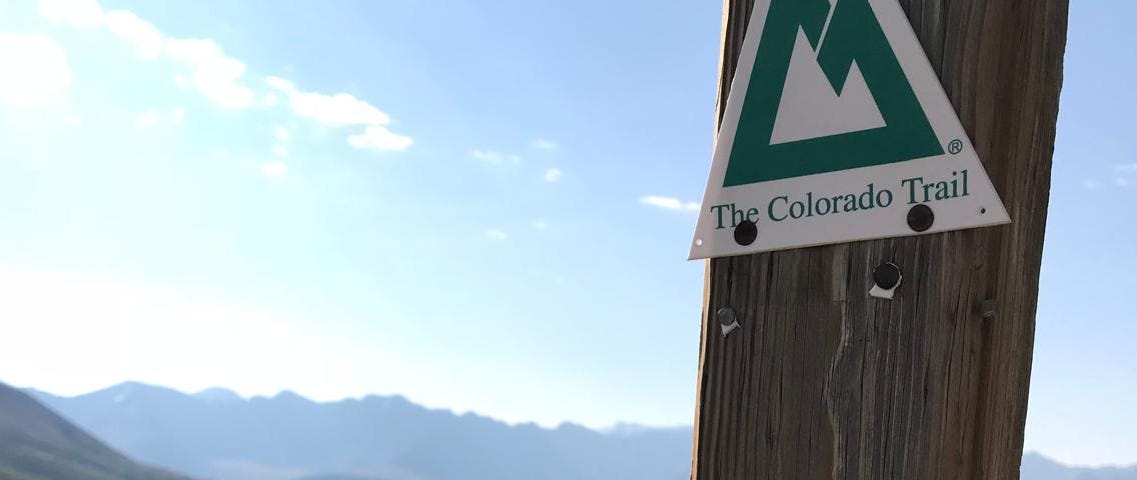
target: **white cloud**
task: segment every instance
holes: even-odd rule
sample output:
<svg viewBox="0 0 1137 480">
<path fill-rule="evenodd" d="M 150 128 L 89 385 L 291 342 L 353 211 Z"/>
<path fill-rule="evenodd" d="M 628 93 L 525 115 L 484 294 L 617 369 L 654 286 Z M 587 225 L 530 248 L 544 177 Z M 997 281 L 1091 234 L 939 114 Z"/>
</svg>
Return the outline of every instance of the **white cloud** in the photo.
<svg viewBox="0 0 1137 480">
<path fill-rule="evenodd" d="M 387 151 L 404 151 L 413 145 L 413 139 L 409 136 L 393 133 L 386 127 L 391 121 L 390 116 L 371 104 L 350 94 L 342 93 L 330 95 L 314 92 L 302 91 L 292 82 L 283 78 L 271 76 L 264 80 L 268 86 L 284 94 L 292 110 L 296 115 L 330 127 L 365 126 L 363 132 L 354 134 L 348 137 L 348 144 L 354 148 L 378 152 Z"/>
<path fill-rule="evenodd" d="M 132 44 L 138 57 L 145 59 L 156 59 L 162 54 L 166 39 L 162 33 L 152 24 L 140 18 L 131 12 L 123 10 L 114 10 L 106 13 L 104 17 L 105 25 L 108 31 Z"/>
<path fill-rule="evenodd" d="M 1095 190 L 1100 187 L 1100 185 L 1097 181 L 1089 180 L 1085 180 L 1082 182 L 1082 186 L 1087 189 L 1091 190 Z"/>
<path fill-rule="evenodd" d="M 273 147 L 273 154 L 280 157 L 287 157 L 290 153 L 288 148 L 283 145 L 277 145 Z"/>
<path fill-rule="evenodd" d="M 290 140 L 291 136 L 289 129 L 283 126 L 277 126 L 274 130 L 274 136 L 278 141 L 283 142 L 287 142 Z"/>
<path fill-rule="evenodd" d="M 134 126 L 138 129 L 147 129 L 157 125 L 160 119 L 160 114 L 156 109 L 151 109 L 141 114 L 135 121 Z"/>
<path fill-rule="evenodd" d="M 498 229 L 489 229 L 484 232 L 486 238 L 497 241 L 503 241 L 508 240 L 509 236 L 508 233 Z"/>
<path fill-rule="evenodd" d="M 275 76 L 269 76 L 265 78 L 265 82 L 267 85 L 275 90 L 281 91 L 287 93 L 297 91 L 294 83 L 288 80 Z"/>
<path fill-rule="evenodd" d="M 557 182 L 562 178 L 563 172 L 558 168 L 551 168 L 546 171 L 544 176 L 544 180 L 548 182 Z"/>
<path fill-rule="evenodd" d="M 101 26 L 104 21 L 104 13 L 96 0 L 40 0 L 38 4 L 38 10 L 41 17 L 52 23 L 61 23 L 77 28 L 93 28 Z"/>
<path fill-rule="evenodd" d="M 642 204 L 648 205 L 667 210 L 682 211 L 698 211 L 700 208 L 700 202 L 684 202 L 674 197 L 669 197 L 651 195 L 640 198 Z"/>
<path fill-rule="evenodd" d="M 542 220 L 536 220 L 531 223 L 532 228 L 536 229 L 537 230 L 544 230 L 548 228 L 548 224 L 546 221 Z"/>
<path fill-rule="evenodd" d="M 521 159 L 518 155 L 501 153 L 496 151 L 475 149 L 470 152 L 471 157 L 480 161 L 493 165 L 503 165 L 508 164 L 513 165 L 517 165 L 521 163 Z"/>
<path fill-rule="evenodd" d="M 1129 186 L 1129 180 L 1124 177 L 1115 177 L 1114 180 L 1115 185 L 1119 186 L 1120 187 L 1125 187 Z"/>
<path fill-rule="evenodd" d="M 362 125 L 388 125 L 391 120 L 387 114 L 369 103 L 349 94 L 343 93 L 328 95 L 322 93 L 301 91 L 290 81 L 279 77 L 268 77 L 265 82 L 272 88 L 284 93 L 289 100 L 290 106 L 298 116 L 310 119 L 322 124 L 335 127 Z"/>
<path fill-rule="evenodd" d="M 185 116 L 185 111 L 180 108 L 174 108 L 169 111 L 170 120 L 175 124 L 180 124 L 184 120 Z"/>
<path fill-rule="evenodd" d="M 265 176 L 272 177 L 280 177 L 285 176 L 288 172 L 288 167 L 282 162 L 278 161 L 274 161 L 264 164 L 262 167 L 262 172 Z"/>
<path fill-rule="evenodd" d="M 348 139 L 348 143 L 354 148 L 379 152 L 384 151 L 405 151 L 414 143 L 411 137 L 393 133 L 382 126 L 374 125 L 365 128 L 363 133 L 351 135 Z"/>
<path fill-rule="evenodd" d="M 175 74 L 172 81 L 180 88 L 193 88 L 223 109 L 236 110 L 250 107 L 257 98 L 257 93 L 242 82 L 246 69 L 245 63 L 225 54 L 219 45 L 209 39 L 168 37 L 151 23 L 126 10 L 103 11 L 96 0 L 39 0 L 39 15 L 53 23 L 70 25 L 77 28 L 105 27 L 107 31 L 131 44 L 141 59 L 169 58 L 189 68 L 189 75 Z M 391 119 L 387 114 L 368 102 L 346 93 L 326 94 L 301 90 L 291 81 L 278 77 L 267 77 L 265 83 L 277 93 L 266 93 L 260 99 L 265 106 L 274 106 L 280 99 L 277 94 L 283 94 L 295 115 L 332 127 L 363 126 L 363 131 L 350 136 L 347 141 L 353 147 L 372 151 L 405 150 L 413 144 L 411 137 L 394 133 L 387 129 Z"/>
<path fill-rule="evenodd" d="M 533 141 L 532 146 L 536 149 L 546 151 L 554 151 L 559 149 L 560 145 L 556 142 L 551 140 L 545 139 L 538 139 Z"/>
<path fill-rule="evenodd" d="M 0 34 L 0 73 L 0 103 L 16 106 L 37 106 L 61 99 L 70 87 L 73 77 L 66 54 L 63 49 L 47 37 L 41 35 L 21 34 Z"/>
<path fill-rule="evenodd" d="M 101 26 L 114 35 L 125 40 L 133 46 L 137 57 L 152 60 L 164 55 L 192 69 L 190 78 L 180 75 L 174 75 L 174 83 L 182 89 L 191 85 L 206 97 L 221 107 L 227 109 L 242 109 L 251 105 L 254 95 L 253 91 L 240 82 L 246 67 L 242 62 L 226 55 L 211 39 L 181 39 L 166 36 L 151 23 L 126 10 L 104 11 L 95 0 L 39 0 L 39 11 L 41 16 L 51 22 L 67 24 L 79 28 L 91 28 Z"/>
<path fill-rule="evenodd" d="M 227 109 L 242 109 L 251 105 L 255 96 L 254 91 L 239 82 L 244 74 L 246 67 L 242 62 L 226 55 L 216 43 L 207 39 L 182 39 L 170 38 L 165 41 L 165 50 L 170 57 L 180 61 L 192 68 L 192 83 L 197 90 L 221 107 Z"/>
</svg>

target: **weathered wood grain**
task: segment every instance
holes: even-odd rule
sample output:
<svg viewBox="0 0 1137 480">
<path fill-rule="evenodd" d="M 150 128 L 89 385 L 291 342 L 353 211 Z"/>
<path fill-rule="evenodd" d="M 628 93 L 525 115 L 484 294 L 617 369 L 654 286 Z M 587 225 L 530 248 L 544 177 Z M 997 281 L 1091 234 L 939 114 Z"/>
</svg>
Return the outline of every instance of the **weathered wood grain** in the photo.
<svg viewBox="0 0 1137 480">
<path fill-rule="evenodd" d="M 694 479 L 949 479 L 1018 479 L 1031 364 L 1037 295 L 1065 41 L 1068 0 L 900 0 L 1013 220 L 1011 225 L 907 238 L 882 240 L 710 260 L 707 265 L 693 463 Z M 719 103 L 724 104 L 754 0 L 725 0 Z M 905 278 L 893 302 L 868 298 L 872 268 L 888 259 L 902 266 Z M 725 305 L 735 309 L 743 329 L 723 339 L 712 313 Z M 996 306 L 995 316 L 986 319 L 979 311 L 985 301 Z"/>
</svg>

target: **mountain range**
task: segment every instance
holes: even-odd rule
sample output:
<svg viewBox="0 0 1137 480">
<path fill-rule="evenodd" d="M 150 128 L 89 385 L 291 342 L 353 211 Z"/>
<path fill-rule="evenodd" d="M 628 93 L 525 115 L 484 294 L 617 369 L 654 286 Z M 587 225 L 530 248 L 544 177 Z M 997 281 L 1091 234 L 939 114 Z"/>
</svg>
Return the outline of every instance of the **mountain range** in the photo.
<svg viewBox="0 0 1137 480">
<path fill-rule="evenodd" d="M 293 393 L 247 399 L 225 389 L 211 389 L 193 395 L 137 383 L 125 383 L 101 391 L 69 398 L 29 389 L 21 392 L 0 384 L 0 480 L 189 480 L 181 476 L 137 463 L 131 459 L 189 474 L 200 479 L 283 480 L 351 480 L 646 479 L 677 480 L 688 478 L 691 438 L 691 428 L 652 428 L 624 425 L 600 432 L 568 423 L 551 430 L 531 424 L 510 425 L 482 416 L 427 409 L 398 396 L 376 396 L 325 403 L 313 402 Z M 1137 480 L 1137 468 L 1069 468 L 1034 453 L 1023 456 L 1021 480 Z"/>
<path fill-rule="evenodd" d="M 550 430 L 531 424 L 512 425 L 474 414 L 455 415 L 449 411 L 426 409 L 398 396 L 375 396 L 320 404 L 289 392 L 246 400 L 228 390 L 212 389 L 193 395 L 136 383 L 126 383 L 85 395 L 67 398 L 29 390 L 40 401 L 119 450 L 135 458 L 201 478 L 224 480 L 292 480 L 306 476 L 334 474 L 385 480 L 500 480 L 683 479 L 688 478 L 692 430 L 688 427 L 665 429 L 623 427 L 600 433 L 571 423 Z"/>
</svg>

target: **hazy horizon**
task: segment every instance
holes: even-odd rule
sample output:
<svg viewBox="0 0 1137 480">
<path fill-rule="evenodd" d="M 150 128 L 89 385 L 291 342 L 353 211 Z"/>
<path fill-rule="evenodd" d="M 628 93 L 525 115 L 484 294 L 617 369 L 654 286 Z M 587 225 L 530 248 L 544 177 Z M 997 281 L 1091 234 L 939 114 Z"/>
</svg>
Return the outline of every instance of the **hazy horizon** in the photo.
<svg viewBox="0 0 1137 480">
<path fill-rule="evenodd" d="M 471 414 L 505 424 L 512 427 L 524 425 L 536 425 L 540 428 L 550 430 L 556 430 L 565 425 L 580 425 L 570 421 L 551 426 L 537 424 L 533 422 L 511 422 L 473 411 L 462 412 L 442 407 L 432 407 L 421 404 L 398 394 L 386 395 L 369 394 L 358 397 L 348 397 L 330 400 L 318 401 L 299 395 L 301 397 L 318 404 L 336 403 L 349 400 L 360 400 L 370 397 L 398 397 L 403 398 L 410 402 L 432 410 L 446 412 L 458 416 Z M 601 428 L 589 426 L 584 427 L 597 432 L 607 434 L 620 427 L 640 427 L 653 430 L 693 429 L 693 424 L 679 425 L 647 425 L 625 422 L 620 422 Z M 1039 451 L 1024 450 L 1024 455 L 1039 455 L 1045 459 L 1066 467 L 1075 468 L 1132 468 L 1137 467 L 1137 462 L 1126 464 L 1109 464 L 1091 465 L 1064 463 Z M 30 386 L 16 386 L 23 390 L 35 390 L 50 395 L 67 398 L 72 398 L 91 394 L 113 389 L 128 384 L 140 384 L 133 381 L 126 381 L 95 390 L 74 395 L 61 395 Z M 193 392 L 186 392 L 160 385 L 141 384 L 150 387 L 171 390 L 186 396 L 196 396 L 209 390 L 218 389 L 233 393 L 238 393 L 225 387 L 210 387 L 201 391 Z M 286 389 L 271 395 L 256 395 L 248 397 L 237 394 L 240 399 L 247 402 L 255 398 L 271 399 L 286 393 L 296 393 L 290 390 Z"/>
<path fill-rule="evenodd" d="M 125 380 L 107 386 L 77 393 L 62 393 L 39 388 L 33 385 L 10 385 L 21 390 L 31 390 L 62 398 L 74 398 L 111 390 L 126 385 L 139 385 L 172 391 L 187 396 L 198 396 L 213 390 L 219 390 L 234 394 L 243 401 L 249 401 L 255 399 L 272 399 L 285 394 L 293 394 L 311 402 L 323 404 L 365 399 L 369 397 L 390 398 L 396 397 L 431 410 L 448 412 L 457 415 L 471 414 L 490 419 L 512 426 L 531 424 L 547 429 L 555 429 L 560 426 L 568 424 L 581 426 L 601 433 L 622 427 L 639 427 L 662 430 L 693 427 L 693 423 L 654 425 L 634 422 L 620 421 L 611 424 L 596 426 L 583 424 L 569 420 L 550 425 L 528 420 L 513 421 L 496 417 L 474 410 L 456 410 L 445 405 L 435 406 L 423 403 L 398 393 L 367 393 L 359 395 L 325 399 L 316 399 L 291 389 L 285 388 L 272 393 L 245 395 L 233 389 L 222 386 L 214 386 L 194 391 L 187 391 L 167 386 L 129 380 Z M 3 378 L 0 383 L 6 383 Z"/>
</svg>

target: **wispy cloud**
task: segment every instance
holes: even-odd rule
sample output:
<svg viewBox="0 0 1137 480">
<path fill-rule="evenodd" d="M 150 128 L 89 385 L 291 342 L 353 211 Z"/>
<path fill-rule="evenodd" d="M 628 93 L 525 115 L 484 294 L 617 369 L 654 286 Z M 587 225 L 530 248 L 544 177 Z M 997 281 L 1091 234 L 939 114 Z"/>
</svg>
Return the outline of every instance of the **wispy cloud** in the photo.
<svg viewBox="0 0 1137 480">
<path fill-rule="evenodd" d="M 1130 182 L 1127 178 L 1119 176 L 1114 178 L 1114 184 L 1119 187 L 1125 187 L 1129 186 Z"/>
<path fill-rule="evenodd" d="M 208 39 L 183 39 L 166 36 L 151 24 L 128 11 L 116 10 L 105 13 L 104 19 L 107 30 L 135 46 L 136 55 L 144 59 L 156 59 L 164 55 L 189 67 L 191 72 L 188 82 L 203 95 L 222 108 L 229 109 L 243 109 L 250 105 L 254 96 L 253 90 L 241 83 L 246 67 L 244 63 L 225 54 L 217 44 Z"/>
<path fill-rule="evenodd" d="M 45 105 L 63 99 L 74 78 L 65 51 L 49 38 L 41 35 L 23 34 L 0 34 L 0 63 L 3 67 L 3 74 L 0 74 L 0 104 L 25 107 Z"/>
<path fill-rule="evenodd" d="M 223 109 L 237 110 L 249 107 L 252 103 L 255 96 L 253 90 L 242 83 L 242 78 L 246 69 L 244 63 L 225 54 L 219 46 L 210 39 L 186 39 L 166 38 L 163 46 L 165 53 L 172 58 L 180 61 L 192 68 L 191 83 L 200 93 Z"/>
<path fill-rule="evenodd" d="M 289 142 L 291 138 L 291 134 L 290 130 L 286 127 L 282 126 L 276 126 L 273 131 L 274 137 L 277 141 L 282 142 Z"/>
<path fill-rule="evenodd" d="M 554 151 L 559 149 L 560 145 L 556 142 L 551 140 L 545 139 L 537 139 L 532 142 L 532 147 L 535 149 L 545 151 Z"/>
<path fill-rule="evenodd" d="M 348 142 L 352 147 L 363 150 L 367 150 L 376 152 L 391 151 L 404 151 L 413 145 L 413 139 L 408 136 L 396 134 L 381 126 L 373 125 L 365 128 L 364 132 L 352 135 L 348 138 Z"/>
<path fill-rule="evenodd" d="M 354 148 L 378 152 L 389 151 L 404 151 L 414 144 L 411 137 L 394 133 L 385 127 L 391 122 L 390 116 L 373 105 L 350 94 L 340 93 L 331 95 L 301 90 L 291 81 L 279 77 L 271 76 L 265 79 L 268 86 L 284 94 L 292 111 L 299 117 L 308 119 L 329 127 L 364 126 L 364 131 L 348 136 L 348 144 Z"/>
<path fill-rule="evenodd" d="M 516 165 L 520 164 L 522 160 L 520 156 L 513 154 L 508 154 L 491 150 L 487 150 L 475 149 L 470 152 L 470 156 L 475 159 L 491 165 Z"/>
<path fill-rule="evenodd" d="M 1101 187 L 1099 182 L 1092 180 L 1084 180 L 1082 183 L 1083 188 L 1090 190 L 1095 190 Z"/>
<path fill-rule="evenodd" d="M 532 228 L 536 230 L 543 230 L 547 229 L 549 225 L 546 221 L 542 220 L 536 220 L 531 223 Z"/>
<path fill-rule="evenodd" d="M 131 44 L 137 57 L 147 60 L 153 60 L 164 57 L 174 60 L 189 68 L 190 77 L 176 76 L 174 81 L 194 88 L 223 109 L 242 109 L 251 105 L 255 93 L 242 82 L 246 67 L 244 63 L 225 54 L 217 44 L 208 39 L 184 39 L 167 36 L 149 22 L 126 10 L 104 10 L 96 0 L 41 0 L 38 4 L 40 15 L 50 22 L 85 29 L 101 28 Z"/>
<path fill-rule="evenodd" d="M 77 28 L 95 28 L 101 26 L 104 21 L 104 13 L 96 0 L 40 0 L 37 6 L 39 12 L 42 17 L 54 23 L 62 23 Z"/>
<path fill-rule="evenodd" d="M 686 202 L 674 197 L 652 195 L 641 197 L 640 203 L 662 209 L 676 211 L 687 211 L 694 212 L 700 210 L 700 203 L 692 201 Z"/>
<path fill-rule="evenodd" d="M 265 81 L 268 86 L 284 94 L 289 101 L 289 105 L 297 116 L 309 119 L 321 124 L 333 127 L 340 127 L 362 125 L 388 125 L 391 121 L 390 116 L 373 105 L 350 94 L 340 93 L 331 95 L 299 90 L 293 82 L 280 77 L 270 76 Z"/>
<path fill-rule="evenodd" d="M 39 14 L 52 23 L 67 25 L 81 29 L 103 29 L 133 45 L 137 57 L 148 60 L 167 58 L 188 67 L 188 74 L 177 73 L 171 78 L 179 88 L 193 88 L 223 109 L 237 110 L 251 107 L 259 95 L 245 83 L 246 64 L 224 53 L 221 47 L 211 39 L 181 38 L 167 36 L 149 22 L 126 10 L 104 10 L 96 0 L 39 0 Z M 406 150 L 414 143 L 411 137 L 394 133 L 387 129 L 391 119 L 389 115 L 364 100 L 345 93 L 327 94 L 302 90 L 289 80 L 269 75 L 264 82 L 271 91 L 263 94 L 257 104 L 268 107 L 278 104 L 282 94 L 295 115 L 332 127 L 363 127 L 361 131 L 348 136 L 347 143 L 352 147 L 371 151 Z"/>
<path fill-rule="evenodd" d="M 289 149 L 283 145 L 275 145 L 272 150 L 273 154 L 279 157 L 287 157 L 290 153 Z"/>
<path fill-rule="evenodd" d="M 498 229 L 489 229 L 484 232 L 485 237 L 491 240 L 498 241 L 504 241 L 509 239 L 508 233 L 502 230 Z"/>
<path fill-rule="evenodd" d="M 545 172 L 544 176 L 544 180 L 548 182 L 558 182 L 561 178 L 563 174 L 562 170 L 558 168 L 550 168 Z"/>
</svg>

